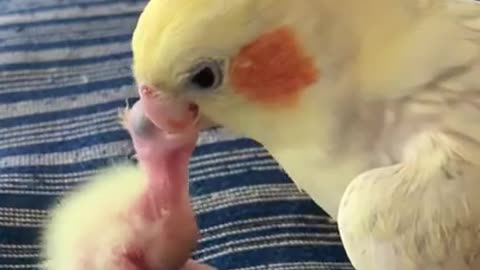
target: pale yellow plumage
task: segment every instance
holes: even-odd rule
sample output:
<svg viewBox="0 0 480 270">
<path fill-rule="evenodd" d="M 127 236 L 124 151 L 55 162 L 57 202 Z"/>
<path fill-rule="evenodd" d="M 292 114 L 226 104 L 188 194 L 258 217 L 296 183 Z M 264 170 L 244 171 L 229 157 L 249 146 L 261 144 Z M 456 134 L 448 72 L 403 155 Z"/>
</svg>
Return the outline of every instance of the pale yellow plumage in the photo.
<svg viewBox="0 0 480 270">
<path fill-rule="evenodd" d="M 480 221 L 480 202 L 478 195 L 480 172 L 478 161 L 480 157 L 477 152 L 475 161 L 461 155 L 465 152 L 447 136 L 431 133 L 426 133 L 416 138 L 407 151 L 411 151 L 402 163 L 368 171 L 358 176 L 349 186 L 343 198 L 338 219 L 342 239 L 349 256 L 357 269 L 384 270 L 472 270 L 480 268 L 480 236 L 478 232 Z"/>
<path fill-rule="evenodd" d="M 480 12 L 480 4 L 472 0 L 370 0 L 360 1 L 298 0 L 237 0 L 227 1 L 215 0 L 177 1 L 153 0 L 148 5 L 135 32 L 133 44 L 135 77 L 139 83 L 153 85 L 161 91 L 196 101 L 207 116 L 227 127 L 262 143 L 290 175 L 293 181 L 335 219 L 340 211 L 340 228 L 348 252 L 358 270 L 472 270 L 480 268 L 479 261 L 471 257 L 480 251 L 480 240 L 474 237 L 480 215 L 480 206 L 471 191 L 478 190 L 480 159 Z M 267 32 L 286 25 L 294 32 L 303 49 L 320 71 L 320 78 L 302 92 L 296 105 L 272 107 L 246 98 L 233 84 L 229 72 L 230 64 L 243 48 Z M 214 89 L 193 89 L 179 79 L 189 75 L 191 66 L 210 58 L 219 59 L 225 62 L 222 85 Z M 451 169 L 456 181 L 445 181 L 444 167 Z M 452 224 L 464 226 L 464 234 L 458 234 Z M 171 19 L 160 19 L 155 14 L 171 13 Z M 384 215 L 376 215 L 376 206 L 384 207 Z M 408 189 L 405 196 L 394 196 L 403 189 Z M 384 248 L 394 243 L 399 250 Z M 426 240 L 419 235 L 433 233 Z M 411 237 L 401 238 L 400 231 Z M 404 224 L 401 231 L 396 228 L 398 224 Z M 464 169 L 464 176 L 455 175 Z M 344 205 L 339 207 L 343 196 Z"/>
</svg>

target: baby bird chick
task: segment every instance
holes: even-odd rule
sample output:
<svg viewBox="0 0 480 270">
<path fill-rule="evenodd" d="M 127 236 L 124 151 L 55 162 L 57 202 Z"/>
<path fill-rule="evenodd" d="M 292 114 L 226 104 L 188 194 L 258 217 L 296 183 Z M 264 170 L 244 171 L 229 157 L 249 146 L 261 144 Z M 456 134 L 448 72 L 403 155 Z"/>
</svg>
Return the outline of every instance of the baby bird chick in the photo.
<svg viewBox="0 0 480 270">
<path fill-rule="evenodd" d="M 194 213 L 190 203 L 188 188 L 188 162 L 195 146 L 199 128 L 193 125 L 175 134 L 166 133 L 146 118 L 140 103 L 136 103 L 131 110 L 126 110 L 123 123 L 131 135 L 138 159 L 139 165 L 118 165 L 98 174 L 93 180 L 75 192 L 65 197 L 57 207 L 52 210 L 52 215 L 43 234 L 44 269 L 49 270 L 209 270 L 214 269 L 189 259 L 192 251 L 196 246 L 199 234 Z"/>
</svg>

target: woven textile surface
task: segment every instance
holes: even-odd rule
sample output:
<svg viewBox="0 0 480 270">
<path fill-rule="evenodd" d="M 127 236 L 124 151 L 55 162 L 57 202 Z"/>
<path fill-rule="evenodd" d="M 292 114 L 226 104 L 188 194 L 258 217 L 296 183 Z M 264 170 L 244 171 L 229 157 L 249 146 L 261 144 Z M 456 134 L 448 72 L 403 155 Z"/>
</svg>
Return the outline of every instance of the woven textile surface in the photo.
<svg viewBox="0 0 480 270">
<path fill-rule="evenodd" d="M 130 39 L 139 13 L 145 5 L 145 1 L 123 0 L 0 0 L 0 269 L 37 269 L 39 260 L 38 235 L 49 208 L 61 196 L 88 180 L 97 170 L 126 159 L 133 153 L 128 134 L 118 125 L 117 116 L 129 97 L 133 102 L 136 97 L 130 67 L 131 62 Z M 193 257 L 211 264 L 220 269 L 315 269 L 322 270 L 351 269 L 341 244 L 335 224 L 305 195 L 298 192 L 295 186 L 263 148 L 251 140 L 236 137 L 220 129 L 203 133 L 190 164 L 191 191 L 203 237 Z"/>
</svg>

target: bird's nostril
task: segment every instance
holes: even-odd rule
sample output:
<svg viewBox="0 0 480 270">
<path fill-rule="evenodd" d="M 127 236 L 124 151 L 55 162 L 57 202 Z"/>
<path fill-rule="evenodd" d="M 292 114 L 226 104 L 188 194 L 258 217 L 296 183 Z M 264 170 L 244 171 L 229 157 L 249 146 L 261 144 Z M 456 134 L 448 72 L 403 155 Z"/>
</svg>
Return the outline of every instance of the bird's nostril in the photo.
<svg viewBox="0 0 480 270">
<path fill-rule="evenodd" d="M 154 92 L 155 92 L 153 88 L 150 87 L 145 85 L 141 85 L 139 89 L 141 95 L 146 97 L 150 97 L 154 96 Z"/>
</svg>

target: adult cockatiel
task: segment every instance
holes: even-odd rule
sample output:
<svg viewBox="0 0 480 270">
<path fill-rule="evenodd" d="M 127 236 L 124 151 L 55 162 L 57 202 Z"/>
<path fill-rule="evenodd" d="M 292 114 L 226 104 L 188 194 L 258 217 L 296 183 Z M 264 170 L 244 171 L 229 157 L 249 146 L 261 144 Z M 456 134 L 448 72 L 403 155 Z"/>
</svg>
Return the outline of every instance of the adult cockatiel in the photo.
<svg viewBox="0 0 480 270">
<path fill-rule="evenodd" d="M 472 0 L 362 0 L 341 1 L 320 0 L 151 0 L 140 17 L 133 38 L 133 70 L 148 118 L 177 131 L 189 122 L 184 119 L 191 107 L 199 106 L 201 113 L 223 126 L 262 143 L 283 167 L 300 189 L 309 194 L 317 204 L 338 220 L 340 233 L 351 261 L 358 270 L 476 270 L 480 269 L 480 165 L 480 4 Z M 159 117 L 158 104 L 171 107 L 170 114 Z"/>
<path fill-rule="evenodd" d="M 47 270 L 212 270 L 213 268 L 188 259 L 197 242 L 199 234 L 193 210 L 190 204 L 187 179 L 189 158 L 194 148 L 198 132 L 196 125 L 192 125 L 175 134 L 167 134 L 145 118 L 140 102 L 125 114 L 124 123 L 131 134 L 140 166 L 126 165 L 116 165 L 97 175 L 94 180 L 62 199 L 61 203 L 53 209 L 51 219 L 46 225 L 43 235 L 43 254 L 45 261 L 43 267 Z M 196 118 L 194 110 L 191 119 Z"/>
</svg>

